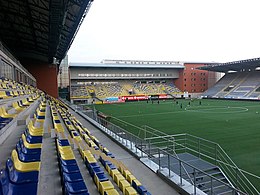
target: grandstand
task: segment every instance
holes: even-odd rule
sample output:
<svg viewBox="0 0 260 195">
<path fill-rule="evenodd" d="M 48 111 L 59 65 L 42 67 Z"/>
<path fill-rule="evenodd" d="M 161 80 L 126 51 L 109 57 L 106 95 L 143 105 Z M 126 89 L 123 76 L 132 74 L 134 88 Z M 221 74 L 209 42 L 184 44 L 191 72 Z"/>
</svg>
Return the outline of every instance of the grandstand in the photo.
<svg viewBox="0 0 260 195">
<path fill-rule="evenodd" d="M 206 67 L 202 67 L 201 69 L 214 71 L 218 71 L 225 72 L 225 76 L 220 79 L 215 85 L 204 93 L 202 97 L 222 98 L 241 99 L 259 99 L 260 95 L 259 91 L 260 83 L 260 73 L 258 70 L 260 58 L 256 58 L 252 59 L 227 63 L 211 66 Z"/>
<path fill-rule="evenodd" d="M 152 96 L 157 96 L 162 99 L 165 98 L 182 97 L 184 92 L 190 93 L 193 96 L 198 96 L 214 83 L 209 82 L 216 79 L 216 74 L 210 75 L 207 71 L 197 70 L 196 67 L 202 66 L 206 63 L 188 63 L 169 61 L 144 61 L 122 60 L 105 60 L 99 64 L 70 63 L 70 100 L 75 103 L 80 102 L 91 103 L 95 100 L 108 102 L 112 101 L 114 102 L 135 99 L 147 99 Z"/>
</svg>

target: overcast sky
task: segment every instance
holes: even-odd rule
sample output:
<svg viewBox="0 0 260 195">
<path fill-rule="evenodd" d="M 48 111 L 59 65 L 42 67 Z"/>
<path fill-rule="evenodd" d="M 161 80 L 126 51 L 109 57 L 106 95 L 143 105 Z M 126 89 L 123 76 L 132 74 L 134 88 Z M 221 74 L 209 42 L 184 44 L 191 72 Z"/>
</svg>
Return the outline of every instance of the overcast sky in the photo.
<svg viewBox="0 0 260 195">
<path fill-rule="evenodd" d="M 99 62 L 105 59 L 159 60 L 217 62 L 224 62 L 251 58 L 260 57 L 260 13 L 259 9 L 260 5 L 260 0 L 94 0 L 92 5 L 68 53 L 69 57 L 69 62 Z"/>
</svg>

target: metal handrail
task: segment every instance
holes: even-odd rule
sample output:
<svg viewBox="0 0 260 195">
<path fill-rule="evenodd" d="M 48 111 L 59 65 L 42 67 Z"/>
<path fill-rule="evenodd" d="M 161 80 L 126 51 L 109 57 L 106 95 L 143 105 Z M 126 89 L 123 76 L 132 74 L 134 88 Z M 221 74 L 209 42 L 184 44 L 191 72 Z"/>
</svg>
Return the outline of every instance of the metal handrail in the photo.
<svg viewBox="0 0 260 195">
<path fill-rule="evenodd" d="M 245 173 L 258 179 L 260 179 L 260 177 L 241 169 L 237 167 L 237 166 L 226 153 L 220 145 L 214 142 L 206 140 L 207 139 L 199 138 L 199 137 L 187 134 L 180 134 L 176 136 L 186 135 L 186 140 L 188 135 L 189 136 L 196 139 L 205 141 L 216 146 L 216 152 L 217 152 L 218 150 L 220 155 L 222 151 L 222 160 L 218 160 L 219 155 L 216 153 L 215 156 L 214 154 L 215 158 L 209 156 L 201 153 L 198 155 L 201 155 L 205 157 L 214 161 L 217 166 L 218 164 L 221 168 L 223 165 L 228 169 L 232 169 L 234 170 L 229 170 L 230 174 L 227 175 L 230 176 L 234 171 L 237 175 L 239 173 L 235 172 L 237 171 L 242 175 L 242 179 L 241 177 L 236 177 L 236 179 L 240 179 L 240 183 L 239 181 L 235 181 L 238 184 L 243 184 L 245 185 L 240 185 L 244 190 L 247 189 L 246 191 L 250 191 L 250 194 L 259 194 L 258 190 L 256 188 L 243 173 Z M 196 153 L 198 153 L 197 151 L 191 148 L 187 148 L 190 150 Z M 234 174 L 232 177 L 235 178 Z M 180 145 L 182 144 L 176 143 Z M 232 179 L 233 183 L 235 183 L 234 182 Z"/>
<path fill-rule="evenodd" d="M 212 156 L 206 155 L 200 151 L 196 151 L 195 149 L 189 148 L 185 145 L 178 143 L 173 143 L 175 144 L 196 153 L 199 153 L 200 156 L 203 156 L 213 161 L 215 165 L 219 165 L 221 167 L 225 166 L 228 169 L 229 173 L 227 176 L 232 176 L 232 180 L 230 180 L 238 186 L 236 187 L 240 187 L 245 190 L 250 192 L 250 194 L 259 194 L 258 190 L 256 188 L 243 173 L 245 173 L 258 179 L 260 179 L 260 177 L 241 169 L 235 164 L 223 149 L 220 145 L 212 141 L 207 140 L 196 136 L 184 133 L 180 134 L 174 135 L 171 135 L 176 138 L 176 137 L 185 136 L 184 140 L 186 144 L 189 137 L 194 138 L 199 141 L 198 142 L 194 141 L 194 143 L 199 143 L 203 142 L 208 143 L 213 145 L 213 147 L 207 147 L 213 149 L 215 149 L 215 153 L 213 158 Z M 148 133 L 152 134 L 157 137 L 161 136 L 162 139 L 167 139 L 169 135 L 159 130 L 153 128 L 146 125 L 142 126 L 147 128 L 144 130 L 148 132 L 147 127 L 154 131 Z M 241 177 L 233 176 L 234 171 L 237 176 L 238 172 L 241 176 Z M 220 155 L 222 154 L 223 159 L 219 161 L 219 156 Z M 174 149 L 171 151 L 173 152 L 177 155 Z M 223 169 L 224 174 L 227 170 Z M 233 177 L 237 179 L 234 181 Z M 119 119 L 121 122 L 123 121 Z M 132 125 L 130 124 L 128 123 L 128 125 Z M 150 138 L 145 138 L 148 139 Z M 237 180 L 239 179 L 240 181 Z"/>
<path fill-rule="evenodd" d="M 229 187 L 231 190 L 241 194 L 245 195 L 246 193 L 228 184 L 213 176 L 209 174 L 204 171 L 199 169 L 192 165 L 180 159 L 176 156 L 175 156 L 171 153 L 161 150 L 162 149 L 158 148 L 159 151 L 163 151 L 163 153 L 164 153 L 176 159 L 182 166 L 182 168 L 184 164 L 192 168 L 197 171 L 197 172 L 202 173 L 207 176 L 213 180 L 218 182 L 224 185 L 225 186 Z M 135 135 L 123 129 L 123 128 L 116 125 L 110 122 L 105 120 L 98 117 L 100 119 L 98 120 L 103 120 L 107 122 L 109 124 L 111 124 L 115 126 L 120 128 L 123 131 L 125 131 L 125 133 L 130 133 L 133 137 L 134 135 L 135 139 L 140 139 L 138 140 L 144 141 Z M 195 188 L 196 187 L 194 183 L 192 184 Z M 187 172 L 185 173 L 188 175 L 190 175 Z M 148 155 L 147 155 L 148 157 L 150 156 Z M 182 177 L 181 179 L 183 179 Z M 191 179 L 190 181 L 192 181 Z M 212 186 L 211 187 L 212 189 Z"/>
</svg>

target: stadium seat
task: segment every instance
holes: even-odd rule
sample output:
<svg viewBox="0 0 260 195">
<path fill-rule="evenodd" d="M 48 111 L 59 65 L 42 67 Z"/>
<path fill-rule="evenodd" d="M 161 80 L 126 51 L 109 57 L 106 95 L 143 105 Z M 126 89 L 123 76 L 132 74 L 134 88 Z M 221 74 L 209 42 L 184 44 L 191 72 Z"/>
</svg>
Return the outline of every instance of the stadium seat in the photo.
<svg viewBox="0 0 260 195">
<path fill-rule="evenodd" d="M 98 188 L 100 193 L 102 194 L 100 195 L 104 195 L 106 193 L 104 192 L 112 189 L 114 189 L 114 188 L 113 184 L 109 181 L 102 181 L 104 182 L 100 182 L 99 187 L 100 188 Z"/>
<path fill-rule="evenodd" d="M 74 182 L 83 181 L 83 178 L 81 174 L 77 173 L 68 173 L 64 172 L 62 173 L 64 182 Z"/>
<path fill-rule="evenodd" d="M 41 153 L 41 148 L 28 148 L 25 146 L 22 138 L 21 137 L 16 145 L 17 148 L 21 148 L 22 152 L 26 154 L 32 154 Z"/>
<path fill-rule="evenodd" d="M 125 191 L 127 187 L 130 187 L 130 185 L 128 181 L 124 179 L 125 180 L 121 180 L 119 181 L 119 185 L 118 185 L 121 190 L 123 193 L 124 195 L 125 193 Z"/>
<path fill-rule="evenodd" d="M 79 181 L 75 182 L 65 182 L 65 195 L 74 195 L 72 194 L 79 195 L 89 195 L 88 190 L 84 182 L 85 181 Z"/>
<path fill-rule="evenodd" d="M 14 166 L 17 171 L 25 172 L 30 171 L 39 171 L 40 169 L 40 162 L 31 162 L 25 163 L 19 160 L 21 159 L 18 158 L 18 154 L 16 150 L 13 150 L 11 155 L 11 159 L 13 162 Z"/>
<path fill-rule="evenodd" d="M 126 187 L 125 192 L 124 194 L 127 195 L 138 195 L 137 191 L 132 187 L 130 186 L 128 187 Z"/>
<path fill-rule="evenodd" d="M 18 155 L 19 160 L 23 162 L 29 162 L 40 161 L 41 153 L 28 154 L 27 152 L 27 154 L 22 152 L 22 149 L 20 147 L 16 146 L 16 150 Z"/>
<path fill-rule="evenodd" d="M 114 189 L 108 189 L 110 190 L 107 190 L 103 193 L 106 195 L 119 195 L 119 193 Z"/>
<path fill-rule="evenodd" d="M 3 107 L 5 106 L 1 106 L 0 109 L 0 117 L 5 118 L 14 118 L 18 115 L 16 114 L 8 114 L 5 108 Z"/>
<path fill-rule="evenodd" d="M 25 147 L 31 149 L 41 149 L 42 147 L 42 143 L 32 143 L 32 144 L 28 142 L 24 134 L 22 134 L 22 141 Z"/>
<path fill-rule="evenodd" d="M 38 143 L 42 143 L 42 139 L 43 131 L 41 134 L 37 135 L 31 135 L 31 133 L 27 127 L 26 130 L 25 129 L 24 134 L 28 143 L 33 144 Z"/>
<path fill-rule="evenodd" d="M 6 161 L 6 170 L 8 174 L 10 181 L 17 184 L 32 182 L 38 182 L 39 171 L 37 168 L 33 169 L 22 169 L 24 168 L 17 169 L 17 163 L 15 162 L 10 158 Z M 32 163 L 28 163 L 30 164 Z M 29 166 L 31 165 L 27 165 Z"/>
<path fill-rule="evenodd" d="M 13 183 L 9 178 L 8 174 L 6 170 L 1 170 L 0 173 L 0 185 L 2 189 L 2 194 L 5 195 L 24 195 L 22 194 L 31 195 L 36 195 L 37 193 L 37 183 L 33 182 L 27 182 L 20 184 Z"/>
</svg>

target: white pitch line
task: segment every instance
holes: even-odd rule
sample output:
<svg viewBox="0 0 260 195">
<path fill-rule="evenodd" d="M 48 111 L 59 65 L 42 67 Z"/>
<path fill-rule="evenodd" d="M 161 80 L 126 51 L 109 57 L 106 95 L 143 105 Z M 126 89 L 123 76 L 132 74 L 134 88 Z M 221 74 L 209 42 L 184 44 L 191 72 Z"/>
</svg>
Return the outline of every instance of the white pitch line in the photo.
<svg viewBox="0 0 260 195">
<path fill-rule="evenodd" d="M 139 116 L 146 116 L 157 115 L 172 114 L 182 112 L 185 110 L 182 111 L 168 112 L 155 113 L 143 114 L 130 115 L 122 116 L 118 116 L 118 118 L 125 118 Z"/>
</svg>

